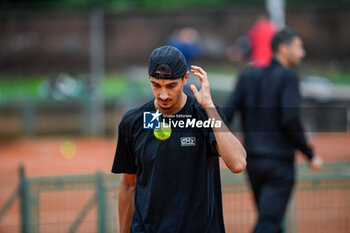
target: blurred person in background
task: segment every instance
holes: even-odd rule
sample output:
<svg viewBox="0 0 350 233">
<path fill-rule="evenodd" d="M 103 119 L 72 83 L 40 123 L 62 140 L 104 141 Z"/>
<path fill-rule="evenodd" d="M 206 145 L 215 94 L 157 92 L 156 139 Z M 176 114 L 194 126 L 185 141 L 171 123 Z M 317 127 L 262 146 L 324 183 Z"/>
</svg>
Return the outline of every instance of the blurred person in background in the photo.
<svg viewBox="0 0 350 233">
<path fill-rule="evenodd" d="M 240 64 L 244 64 L 248 61 L 255 67 L 263 67 L 269 65 L 273 56 L 273 53 L 271 47 L 271 42 L 272 38 L 276 32 L 277 26 L 273 22 L 268 19 L 267 15 L 263 14 L 259 18 L 253 25 L 249 30 L 247 34 L 239 37 L 232 45 L 227 48 L 227 56 L 230 61 Z"/>
<path fill-rule="evenodd" d="M 186 59 L 187 67 L 189 70 L 192 63 L 192 60 L 196 58 L 201 54 L 202 50 L 201 38 L 199 32 L 193 27 L 187 26 L 189 27 L 182 27 L 178 29 L 174 30 L 174 31 L 168 41 L 168 45 L 172 46 L 180 50 Z M 201 89 L 200 81 L 191 74 L 190 74 L 187 82 L 184 88 L 184 94 L 194 97 L 193 93 L 190 88 L 193 83 L 197 89 Z"/>
<path fill-rule="evenodd" d="M 247 152 L 247 168 L 248 176 L 253 192 L 258 213 L 258 219 L 253 233 L 276 233 L 281 232 L 281 225 L 295 181 L 295 171 L 294 166 L 295 150 L 299 149 L 308 159 L 311 169 L 318 171 L 322 168 L 322 158 L 315 154 L 304 135 L 299 116 L 301 101 L 298 78 L 292 68 L 298 65 L 305 56 L 302 40 L 298 33 L 292 29 L 286 28 L 277 33 L 272 40 L 271 46 L 275 57 L 267 67 L 250 69 L 242 73 L 234 91 L 227 101 L 224 113 L 230 122 L 236 109 L 241 112 L 244 137 L 244 145 Z"/>
<path fill-rule="evenodd" d="M 250 59 L 251 45 L 246 35 L 242 35 L 235 40 L 233 44 L 229 45 L 226 49 L 226 56 L 230 62 L 239 66 L 240 67 L 244 67 L 248 64 L 250 63 Z"/>
<path fill-rule="evenodd" d="M 200 35 L 198 31 L 194 28 L 192 27 L 184 27 L 179 29 L 178 29 L 173 32 L 168 42 L 168 45 L 172 46 L 180 50 L 183 54 L 186 60 L 187 64 L 187 68 L 189 69 L 191 65 L 193 59 L 197 57 L 201 54 L 201 48 Z"/>
<path fill-rule="evenodd" d="M 276 33 L 277 27 L 272 21 L 270 21 L 266 15 L 263 15 L 250 29 L 247 34 L 251 46 L 251 50 L 250 57 L 254 67 L 264 67 L 269 65 L 273 56 L 273 53 L 271 47 L 271 42 L 274 35 Z"/>
</svg>

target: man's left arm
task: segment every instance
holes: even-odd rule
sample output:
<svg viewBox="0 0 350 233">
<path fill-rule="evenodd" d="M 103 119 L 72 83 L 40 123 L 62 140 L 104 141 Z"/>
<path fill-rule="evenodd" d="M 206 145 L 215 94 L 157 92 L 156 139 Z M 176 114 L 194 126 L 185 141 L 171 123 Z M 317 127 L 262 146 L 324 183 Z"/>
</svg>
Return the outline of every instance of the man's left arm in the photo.
<svg viewBox="0 0 350 233">
<path fill-rule="evenodd" d="M 199 92 L 194 85 L 190 86 L 198 102 L 205 110 L 207 114 L 208 118 L 214 118 L 222 122 L 220 129 L 215 127 L 212 128 L 215 138 L 216 142 L 216 146 L 218 153 L 222 158 L 229 169 L 234 173 L 240 173 L 245 169 L 246 165 L 246 154 L 245 150 L 240 142 L 230 131 L 227 126 L 222 119 L 215 106 L 211 97 L 209 84 L 206 72 L 201 68 L 197 66 L 191 66 L 192 70 L 190 71 L 195 75 L 200 78 L 201 84 L 201 88 Z"/>
<path fill-rule="evenodd" d="M 301 103 L 301 96 L 299 90 L 299 85 L 297 76 L 291 72 L 286 77 L 284 85 L 281 92 L 282 117 L 281 124 L 286 136 L 291 144 L 302 151 L 309 160 L 311 169 L 317 171 L 321 170 L 323 165 L 323 161 L 321 157 L 313 152 L 313 150 L 306 140 L 299 116 L 300 107 Z"/>
</svg>

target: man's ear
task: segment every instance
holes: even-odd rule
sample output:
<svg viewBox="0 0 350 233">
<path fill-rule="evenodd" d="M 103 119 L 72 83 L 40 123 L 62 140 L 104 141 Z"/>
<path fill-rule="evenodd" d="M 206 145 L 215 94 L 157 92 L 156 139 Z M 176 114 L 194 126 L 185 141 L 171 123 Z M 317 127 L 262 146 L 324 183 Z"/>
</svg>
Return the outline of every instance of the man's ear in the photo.
<svg viewBox="0 0 350 233">
<path fill-rule="evenodd" d="M 278 49 L 278 53 L 283 56 L 287 56 L 286 55 L 288 51 L 288 45 L 287 44 L 283 44 L 283 43 L 279 45 Z"/>
<path fill-rule="evenodd" d="M 187 71 L 187 72 L 183 77 L 183 86 L 187 83 L 189 76 L 189 71 Z"/>
</svg>

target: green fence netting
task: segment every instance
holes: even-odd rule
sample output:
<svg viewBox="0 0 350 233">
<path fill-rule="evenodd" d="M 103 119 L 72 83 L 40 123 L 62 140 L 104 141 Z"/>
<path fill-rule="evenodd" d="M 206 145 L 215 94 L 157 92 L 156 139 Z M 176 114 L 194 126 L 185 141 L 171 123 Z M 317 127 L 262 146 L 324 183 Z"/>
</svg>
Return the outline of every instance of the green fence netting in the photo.
<svg viewBox="0 0 350 233">
<path fill-rule="evenodd" d="M 99 173 L 86 175 L 62 176 L 58 177 L 26 177 L 23 166 L 20 170 L 19 185 L 5 202 L 0 202 L 0 232 L 24 232 L 28 233 L 47 232 L 117 232 L 118 224 L 117 207 L 118 189 L 120 176 L 116 175 Z M 350 226 L 350 162 L 326 163 L 322 172 L 311 172 L 306 164 L 297 164 L 297 173 L 298 181 L 288 208 L 284 224 L 284 232 L 289 233 L 299 232 L 330 233 L 334 232 L 338 233 L 349 232 Z M 221 174 L 222 180 L 223 204 L 226 232 L 251 232 L 256 218 L 256 213 L 249 185 L 246 180 L 246 174 L 233 174 L 226 169 L 222 169 Z"/>
</svg>

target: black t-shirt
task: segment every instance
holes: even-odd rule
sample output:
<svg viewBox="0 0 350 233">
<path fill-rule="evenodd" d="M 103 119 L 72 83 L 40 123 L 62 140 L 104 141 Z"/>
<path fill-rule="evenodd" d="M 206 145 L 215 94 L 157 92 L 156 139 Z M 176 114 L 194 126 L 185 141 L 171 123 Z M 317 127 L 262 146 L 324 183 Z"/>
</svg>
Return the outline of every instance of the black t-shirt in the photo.
<svg viewBox="0 0 350 233">
<path fill-rule="evenodd" d="M 303 132 L 303 128 L 299 116 L 301 102 L 301 98 L 299 90 L 299 81 L 297 75 L 293 71 L 282 66 L 277 60 L 273 59 L 268 67 L 257 69 L 251 69 L 242 73 L 236 86 L 235 90 L 227 100 L 225 111 L 228 120 L 231 120 L 236 109 L 241 112 L 244 135 L 244 146 L 248 154 L 248 158 L 257 157 L 266 157 L 285 160 L 293 163 L 294 159 L 295 149 L 300 149 L 310 160 L 313 156 L 313 150 L 309 147 Z"/>
<path fill-rule="evenodd" d="M 221 186 L 218 154 L 215 145 L 215 138 L 211 129 L 193 128 L 172 128 L 171 136 L 165 140 L 160 140 L 155 137 L 152 129 L 143 129 L 143 113 L 149 111 L 155 111 L 153 100 L 144 105 L 129 111 L 124 115 L 120 123 L 118 141 L 112 172 L 121 173 L 137 174 L 137 178 L 135 194 L 135 208 L 130 233 L 159 233 L 163 232 L 176 233 L 225 233 L 223 219 Z M 188 96 L 185 106 L 177 113 L 184 116 L 204 120 L 208 119 L 204 110 L 194 98 Z M 184 138 L 191 139 L 190 143 L 183 143 Z M 222 117 L 223 113 L 219 112 Z"/>
</svg>

